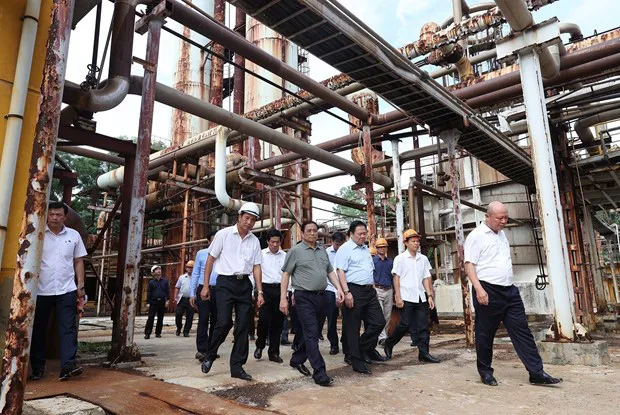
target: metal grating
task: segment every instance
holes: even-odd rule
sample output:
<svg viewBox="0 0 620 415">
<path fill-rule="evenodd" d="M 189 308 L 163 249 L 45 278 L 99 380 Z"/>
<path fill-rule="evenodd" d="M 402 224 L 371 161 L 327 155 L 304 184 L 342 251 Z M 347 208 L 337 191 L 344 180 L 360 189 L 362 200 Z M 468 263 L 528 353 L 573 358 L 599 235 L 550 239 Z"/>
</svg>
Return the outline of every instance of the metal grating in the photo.
<svg viewBox="0 0 620 415">
<path fill-rule="evenodd" d="M 429 126 L 432 133 L 437 134 L 443 129 L 457 128 L 462 132 L 458 144 L 476 157 L 516 182 L 533 187 L 534 181 L 531 159 L 527 153 L 413 64 L 335 1 L 305 0 L 230 0 L 229 2 L 337 69 L 345 73 L 412 117 Z"/>
</svg>

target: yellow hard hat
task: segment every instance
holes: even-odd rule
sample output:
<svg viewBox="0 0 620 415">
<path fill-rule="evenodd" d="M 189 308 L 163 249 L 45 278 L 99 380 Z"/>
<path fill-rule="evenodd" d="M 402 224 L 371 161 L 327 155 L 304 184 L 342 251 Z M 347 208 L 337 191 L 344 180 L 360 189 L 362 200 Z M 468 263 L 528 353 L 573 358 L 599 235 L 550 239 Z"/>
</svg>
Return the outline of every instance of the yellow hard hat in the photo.
<svg viewBox="0 0 620 415">
<path fill-rule="evenodd" d="M 193 260 L 189 260 L 186 264 L 186 267 L 194 267 L 194 262 Z"/>
<path fill-rule="evenodd" d="M 388 243 L 386 239 L 382 238 L 378 238 L 375 245 L 377 248 L 382 247 L 388 247 Z"/>
<path fill-rule="evenodd" d="M 376 248 L 372 246 L 368 249 L 370 250 L 370 254 L 373 256 L 375 256 L 377 253 Z"/>
<path fill-rule="evenodd" d="M 407 241 L 409 238 L 414 237 L 420 237 L 420 236 L 416 231 L 412 229 L 409 229 L 403 233 L 403 241 Z"/>
</svg>

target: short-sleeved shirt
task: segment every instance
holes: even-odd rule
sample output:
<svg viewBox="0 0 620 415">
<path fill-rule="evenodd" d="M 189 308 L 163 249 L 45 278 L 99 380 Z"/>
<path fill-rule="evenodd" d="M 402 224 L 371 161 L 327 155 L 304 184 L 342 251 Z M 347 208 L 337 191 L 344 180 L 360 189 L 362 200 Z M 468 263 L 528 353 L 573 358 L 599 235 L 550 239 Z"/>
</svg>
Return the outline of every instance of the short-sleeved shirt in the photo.
<svg viewBox="0 0 620 415">
<path fill-rule="evenodd" d="M 363 285 L 369 285 L 374 283 L 373 274 L 374 266 L 371 254 L 366 245 L 358 245 L 351 238 L 338 249 L 335 259 L 335 268 L 344 270 L 347 283 Z"/>
<path fill-rule="evenodd" d="M 46 225 L 41 263 L 40 275 L 38 285 L 38 295 L 45 296 L 49 296 L 60 295 L 77 290 L 75 280 L 74 259 L 80 258 L 87 255 L 86 249 L 79 233 L 74 229 L 64 226 L 58 234 L 54 234 Z"/>
<path fill-rule="evenodd" d="M 243 274 L 250 275 L 254 265 L 260 265 L 262 259 L 260 243 L 257 237 L 250 232 L 243 238 L 240 237 L 237 224 L 223 229 L 217 232 L 212 243 L 209 248 L 209 254 L 215 258 L 214 270 L 219 275 L 230 275 Z"/>
<path fill-rule="evenodd" d="M 273 284 L 280 284 L 282 279 L 282 268 L 286 255 L 284 251 L 280 249 L 275 254 L 270 251 L 268 247 L 262 250 L 262 261 L 261 265 L 262 275 L 262 283 Z"/>
<path fill-rule="evenodd" d="M 206 248 L 198 251 L 194 260 L 194 265 L 191 278 L 190 285 L 190 298 L 195 296 L 198 285 L 204 285 L 204 271 L 206 266 L 206 262 L 208 258 L 209 248 Z M 209 286 L 215 286 L 217 279 L 217 274 L 213 269 L 209 279 Z"/>
<path fill-rule="evenodd" d="M 394 259 L 394 264 L 392 272 L 400 277 L 400 295 L 403 301 L 415 303 L 426 302 L 425 289 L 423 285 L 423 279 L 431 277 L 431 268 L 430 263 L 427 257 L 418 252 L 413 257 L 409 251 L 410 250 L 406 250 Z"/>
<path fill-rule="evenodd" d="M 315 291 L 325 290 L 327 285 L 326 279 L 326 275 L 334 271 L 324 248 L 317 245 L 313 248 L 302 241 L 289 250 L 282 267 L 282 271 L 288 273 L 291 277 L 291 285 L 294 290 Z"/>
<path fill-rule="evenodd" d="M 474 264 L 476 270 L 476 274 L 479 280 L 492 284 L 504 286 L 511 286 L 513 283 L 513 276 L 512 265 L 509 242 L 503 230 L 496 233 L 492 230 L 483 222 L 471 232 L 466 239 L 464 247 L 464 261 Z"/>
<path fill-rule="evenodd" d="M 335 268 L 335 259 L 336 253 L 337 251 L 332 247 L 334 246 L 329 246 L 326 250 L 330 263 L 332 266 L 332 268 Z M 328 277 L 327 279 L 327 286 L 326 290 L 332 292 L 337 292 L 336 288 L 332 285 Z"/>
<path fill-rule="evenodd" d="M 391 287 L 393 282 L 392 272 L 393 264 L 393 260 L 386 256 L 383 260 L 378 254 L 373 258 L 374 268 L 373 276 L 375 284 L 385 287 Z"/>
<path fill-rule="evenodd" d="M 179 289 L 179 297 L 175 299 L 178 302 L 181 298 L 186 297 L 190 297 L 190 289 L 191 277 L 186 273 L 185 273 L 180 276 L 179 277 L 176 283 L 175 288 Z"/>
</svg>

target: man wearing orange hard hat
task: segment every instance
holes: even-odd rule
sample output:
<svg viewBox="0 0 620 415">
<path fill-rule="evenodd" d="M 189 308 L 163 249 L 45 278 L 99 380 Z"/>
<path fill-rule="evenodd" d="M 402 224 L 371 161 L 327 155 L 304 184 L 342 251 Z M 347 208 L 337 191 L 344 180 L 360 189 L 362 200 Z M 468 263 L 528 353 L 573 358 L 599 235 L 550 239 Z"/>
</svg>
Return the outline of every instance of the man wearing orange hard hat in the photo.
<svg viewBox="0 0 620 415">
<path fill-rule="evenodd" d="M 186 272 L 179 277 L 176 283 L 174 296 L 176 303 L 175 319 L 176 327 L 176 335 L 180 337 L 181 330 L 183 330 L 183 336 L 188 337 L 193 324 L 194 310 L 190 303 L 191 294 L 190 289 L 191 277 L 194 265 L 194 260 L 189 260 L 185 265 Z M 185 315 L 185 324 L 183 327 L 183 315 Z"/>
<path fill-rule="evenodd" d="M 430 262 L 427 257 L 419 252 L 420 244 L 420 236 L 413 228 L 403 232 L 403 239 L 406 250 L 395 258 L 392 272 L 396 307 L 401 309 L 401 319 L 391 335 L 386 339 L 384 349 L 386 356 L 391 359 L 393 348 L 412 327 L 417 330 L 417 344 L 419 353 L 418 357 L 421 362 L 437 363 L 441 361 L 429 353 L 430 334 L 429 327 L 429 311 L 435 307 L 433 294 Z"/>
</svg>

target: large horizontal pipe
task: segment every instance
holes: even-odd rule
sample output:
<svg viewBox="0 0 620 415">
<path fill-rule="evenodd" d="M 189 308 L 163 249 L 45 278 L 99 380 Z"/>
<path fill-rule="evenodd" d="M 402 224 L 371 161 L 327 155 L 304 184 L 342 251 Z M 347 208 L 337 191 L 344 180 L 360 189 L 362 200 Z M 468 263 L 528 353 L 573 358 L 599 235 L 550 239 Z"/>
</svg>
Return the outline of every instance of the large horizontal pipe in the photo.
<svg viewBox="0 0 620 415">
<path fill-rule="evenodd" d="M 173 6 L 170 18 L 221 45 L 241 55 L 265 69 L 286 80 L 291 82 L 349 114 L 361 120 L 371 122 L 371 117 L 368 111 L 343 97 L 333 91 L 260 49 L 230 29 L 211 18 L 202 14 L 181 2 L 177 0 L 167 0 Z"/>
<path fill-rule="evenodd" d="M 57 148 L 58 151 L 68 153 L 85 157 L 92 159 L 103 161 L 123 166 L 125 162 L 124 158 L 112 155 L 99 151 L 93 150 L 79 146 L 69 145 L 59 146 Z"/>
<path fill-rule="evenodd" d="M 361 177 L 363 168 L 359 165 L 322 149 L 300 140 L 296 140 L 280 132 L 232 113 L 224 109 L 183 93 L 173 88 L 157 83 L 155 97 L 156 101 L 218 124 L 257 138 L 298 154 L 334 167 L 357 177 Z M 392 180 L 387 176 L 374 172 L 371 178 L 372 182 L 388 188 L 392 186 Z M 137 83 L 141 84 L 141 77 L 132 77 L 132 90 L 137 90 Z"/>
</svg>

